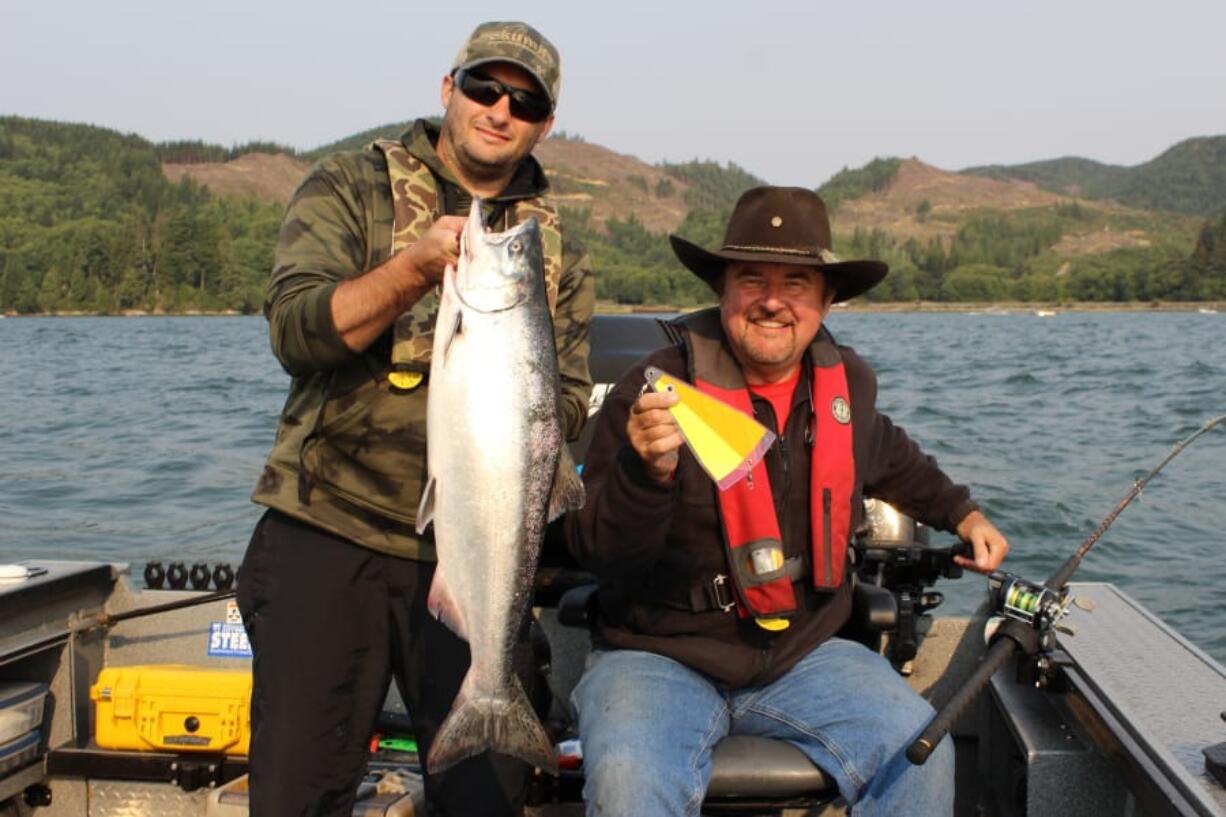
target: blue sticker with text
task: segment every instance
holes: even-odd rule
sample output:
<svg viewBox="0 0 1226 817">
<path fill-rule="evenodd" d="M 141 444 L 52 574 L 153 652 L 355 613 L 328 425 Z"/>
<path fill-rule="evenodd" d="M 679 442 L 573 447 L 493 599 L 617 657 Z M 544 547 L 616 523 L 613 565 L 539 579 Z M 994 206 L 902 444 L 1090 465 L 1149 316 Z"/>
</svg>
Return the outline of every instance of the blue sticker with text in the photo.
<svg viewBox="0 0 1226 817">
<path fill-rule="evenodd" d="M 241 623 L 219 622 L 210 623 L 210 631 L 208 649 L 208 656 L 221 657 L 252 658 L 252 653 L 249 641 L 245 629 Z"/>
</svg>

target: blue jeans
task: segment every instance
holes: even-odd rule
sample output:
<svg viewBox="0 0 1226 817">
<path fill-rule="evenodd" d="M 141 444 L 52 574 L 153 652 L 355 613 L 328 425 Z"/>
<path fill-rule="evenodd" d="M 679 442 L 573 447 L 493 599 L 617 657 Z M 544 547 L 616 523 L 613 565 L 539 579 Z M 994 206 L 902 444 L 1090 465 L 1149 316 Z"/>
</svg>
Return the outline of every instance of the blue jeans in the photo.
<svg viewBox="0 0 1226 817">
<path fill-rule="evenodd" d="M 711 752 L 718 740 L 731 733 L 785 739 L 799 748 L 834 780 L 855 817 L 901 815 L 950 817 L 954 809 L 954 758 L 950 739 L 942 742 L 924 766 L 914 766 L 905 758 L 905 749 L 931 718 L 933 709 L 880 656 L 859 643 L 836 638 L 821 644 L 781 678 L 766 686 L 723 692 L 706 677 L 669 658 L 648 652 L 617 650 L 593 654 L 590 665 L 572 694 L 583 748 L 585 776 L 584 796 L 588 814 L 633 817 L 699 815 L 711 771 Z"/>
</svg>

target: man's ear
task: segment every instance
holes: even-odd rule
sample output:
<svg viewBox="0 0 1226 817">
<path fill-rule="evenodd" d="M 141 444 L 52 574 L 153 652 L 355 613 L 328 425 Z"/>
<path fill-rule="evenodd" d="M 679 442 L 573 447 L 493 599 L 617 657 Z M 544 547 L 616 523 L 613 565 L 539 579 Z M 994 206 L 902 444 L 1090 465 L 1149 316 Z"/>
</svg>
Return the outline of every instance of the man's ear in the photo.
<svg viewBox="0 0 1226 817">
<path fill-rule="evenodd" d="M 454 78 L 449 74 L 443 77 L 441 87 L 440 96 L 444 111 L 448 108 L 453 94 L 455 90 Z"/>
</svg>

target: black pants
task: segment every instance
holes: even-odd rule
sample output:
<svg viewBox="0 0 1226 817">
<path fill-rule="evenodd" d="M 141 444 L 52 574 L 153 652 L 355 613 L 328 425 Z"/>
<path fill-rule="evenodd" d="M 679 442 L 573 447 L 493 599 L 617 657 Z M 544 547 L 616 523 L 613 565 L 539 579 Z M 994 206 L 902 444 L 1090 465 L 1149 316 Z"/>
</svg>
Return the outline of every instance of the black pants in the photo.
<svg viewBox="0 0 1226 817">
<path fill-rule="evenodd" d="M 366 767 L 370 737 L 393 676 L 410 714 L 423 761 L 470 664 L 469 646 L 429 614 L 425 604 L 435 565 L 386 555 L 362 547 L 271 510 L 256 526 L 241 568 L 238 601 L 254 652 L 250 781 L 250 817 L 349 816 Z M 487 752 L 424 780 L 433 815 L 519 815 L 531 769 L 522 762 Z M 515 666 L 530 697 L 535 689 L 530 648 L 524 638 Z"/>
</svg>

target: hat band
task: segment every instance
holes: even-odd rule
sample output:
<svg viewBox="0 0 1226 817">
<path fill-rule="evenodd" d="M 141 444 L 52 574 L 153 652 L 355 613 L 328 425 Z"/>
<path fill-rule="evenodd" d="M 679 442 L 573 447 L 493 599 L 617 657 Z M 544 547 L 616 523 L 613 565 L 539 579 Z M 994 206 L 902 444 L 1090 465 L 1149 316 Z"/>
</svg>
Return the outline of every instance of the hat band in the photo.
<svg viewBox="0 0 1226 817">
<path fill-rule="evenodd" d="M 820 247 L 817 252 L 792 248 L 763 245 L 736 245 L 726 244 L 722 247 L 722 251 L 756 252 L 761 253 L 773 253 L 809 257 L 814 257 L 827 264 L 839 263 L 839 259 L 829 250 Z"/>
</svg>

